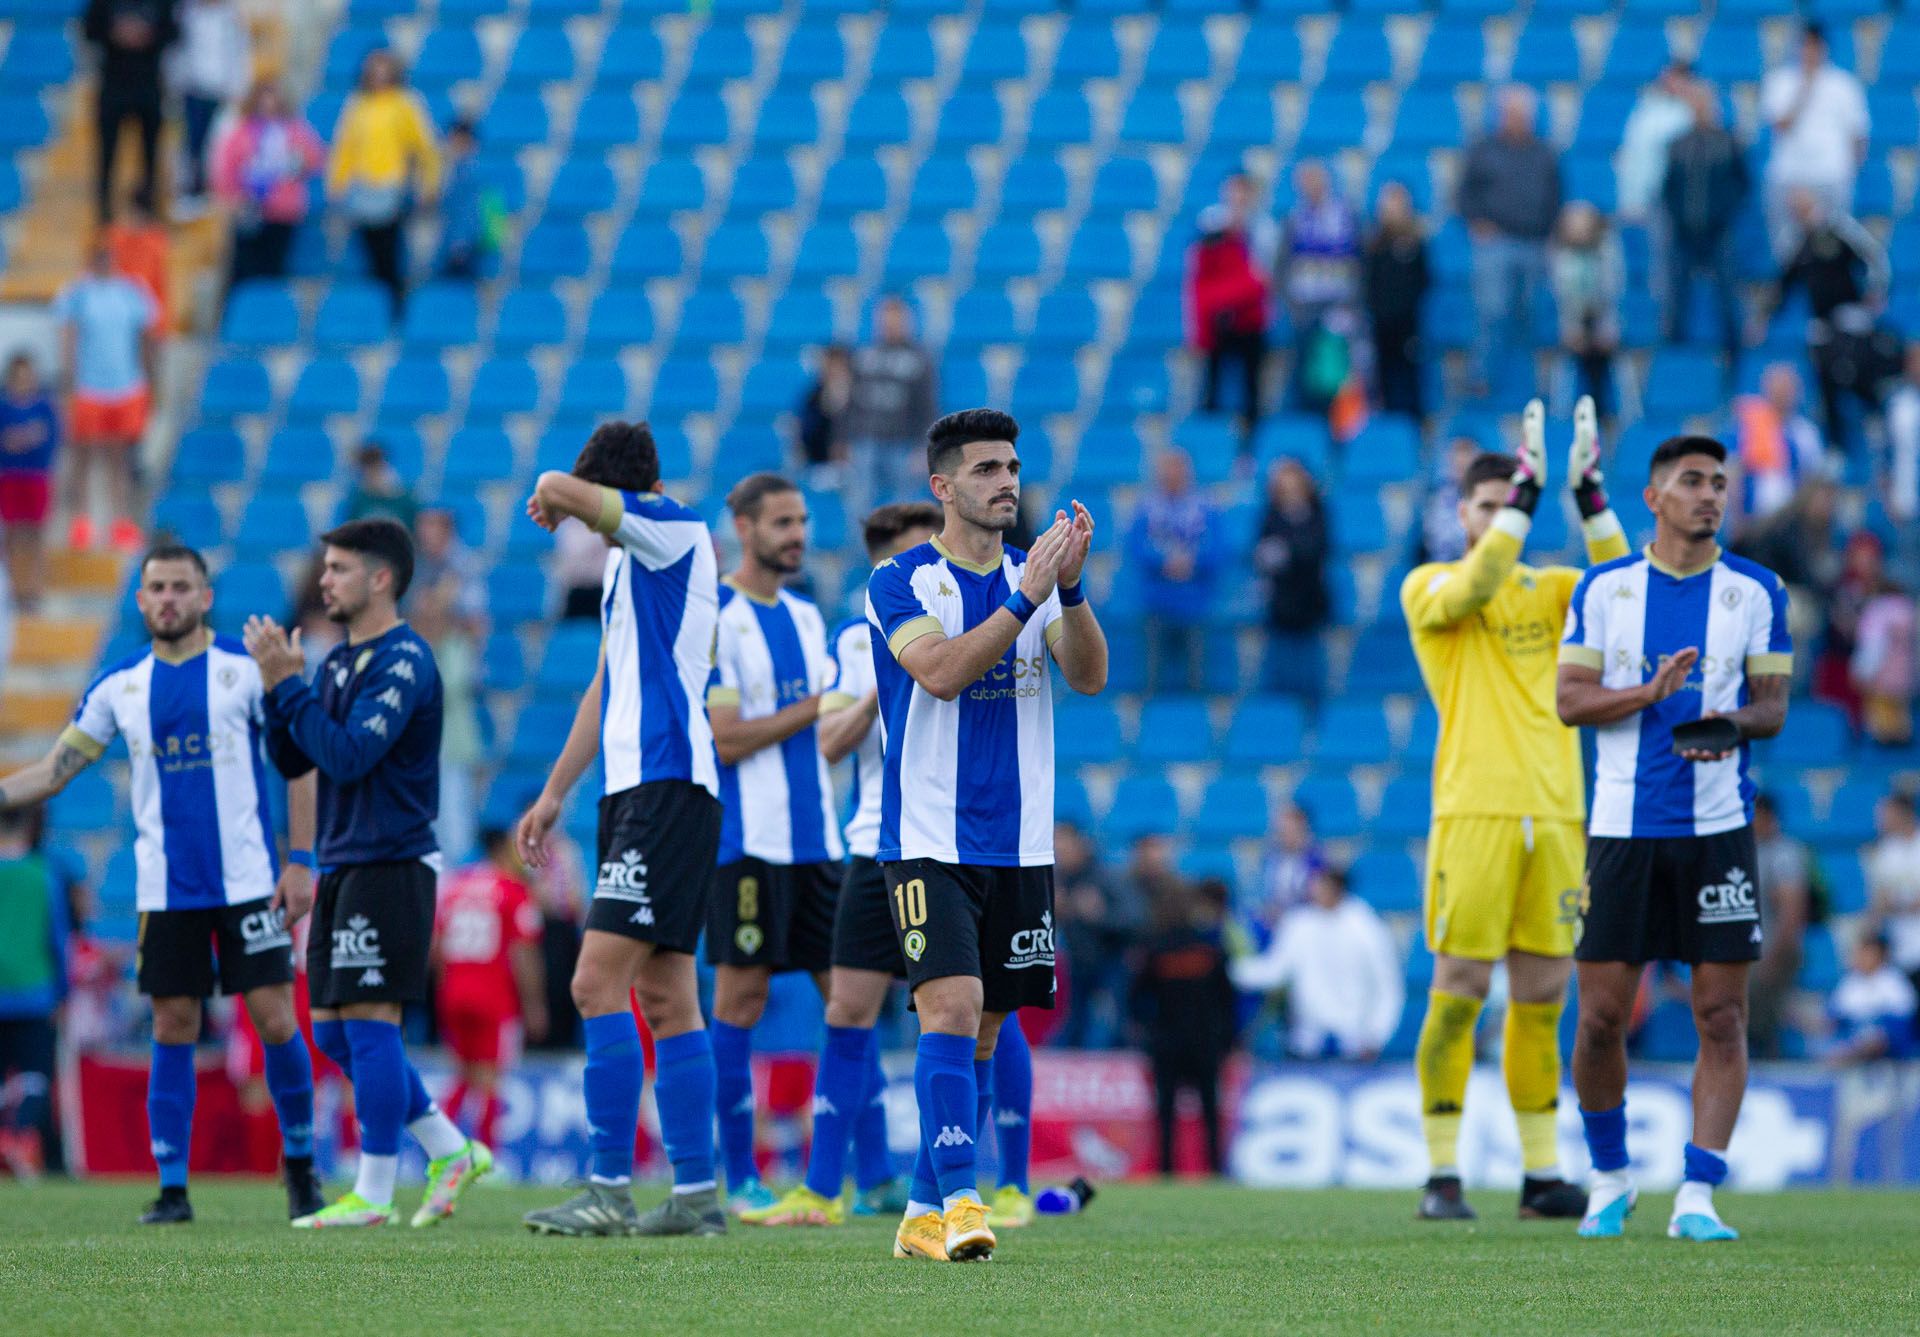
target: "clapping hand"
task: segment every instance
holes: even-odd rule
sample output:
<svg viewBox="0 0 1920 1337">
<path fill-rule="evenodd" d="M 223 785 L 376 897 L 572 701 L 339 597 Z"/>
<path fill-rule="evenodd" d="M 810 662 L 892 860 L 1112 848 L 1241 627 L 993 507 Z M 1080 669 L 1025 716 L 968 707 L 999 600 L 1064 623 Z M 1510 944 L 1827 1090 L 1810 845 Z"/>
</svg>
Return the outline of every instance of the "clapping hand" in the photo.
<svg viewBox="0 0 1920 1337">
<path fill-rule="evenodd" d="M 271 691 L 284 680 L 301 676 L 305 668 L 305 658 L 300 646 L 300 633 L 297 628 L 289 635 L 272 617 L 255 615 L 248 618 L 243 630 L 243 644 L 260 669 L 264 691 Z"/>
<path fill-rule="evenodd" d="M 1067 586 L 1077 585 L 1081 580 L 1086 560 L 1090 551 L 1095 522 L 1087 509 L 1076 498 L 1072 503 L 1073 510 L 1068 547 L 1058 570 L 1058 583 Z M 1056 524 L 1066 518 L 1063 511 L 1056 514 Z"/>
</svg>

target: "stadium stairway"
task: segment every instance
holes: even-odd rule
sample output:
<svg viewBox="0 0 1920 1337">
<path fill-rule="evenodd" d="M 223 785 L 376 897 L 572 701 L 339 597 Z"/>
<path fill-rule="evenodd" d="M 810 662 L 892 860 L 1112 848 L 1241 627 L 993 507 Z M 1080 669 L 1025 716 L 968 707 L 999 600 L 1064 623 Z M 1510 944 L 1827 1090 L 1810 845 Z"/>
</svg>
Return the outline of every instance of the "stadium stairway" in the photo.
<svg viewBox="0 0 1920 1337">
<path fill-rule="evenodd" d="M 18 617 L 12 658 L 6 670 L 6 691 L 0 695 L 0 766 L 8 770 L 37 758 L 69 717 L 74 704 L 92 674 L 105 629 L 113 624 L 122 576 L 122 560 L 110 553 L 54 553 L 50 561 L 49 589 L 38 612 Z"/>
</svg>

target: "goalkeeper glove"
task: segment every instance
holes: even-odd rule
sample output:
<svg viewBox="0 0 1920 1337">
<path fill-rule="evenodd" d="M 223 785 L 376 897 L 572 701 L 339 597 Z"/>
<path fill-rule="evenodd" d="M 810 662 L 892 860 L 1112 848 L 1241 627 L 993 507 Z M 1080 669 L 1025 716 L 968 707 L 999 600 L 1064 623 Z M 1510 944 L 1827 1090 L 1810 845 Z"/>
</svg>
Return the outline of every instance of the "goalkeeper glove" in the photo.
<svg viewBox="0 0 1920 1337">
<path fill-rule="evenodd" d="M 1535 511 L 1547 473 L 1544 433 L 1544 404 L 1537 398 L 1529 402 L 1523 414 L 1522 444 L 1518 454 L 1517 467 L 1511 479 L 1512 487 L 1507 506 L 1531 517 Z"/>
<path fill-rule="evenodd" d="M 1582 396 L 1576 405 L 1574 439 L 1568 456 L 1569 485 L 1574 494 L 1581 518 L 1589 521 L 1609 509 L 1600 462 L 1600 451 L 1595 404 L 1591 396 Z"/>
</svg>

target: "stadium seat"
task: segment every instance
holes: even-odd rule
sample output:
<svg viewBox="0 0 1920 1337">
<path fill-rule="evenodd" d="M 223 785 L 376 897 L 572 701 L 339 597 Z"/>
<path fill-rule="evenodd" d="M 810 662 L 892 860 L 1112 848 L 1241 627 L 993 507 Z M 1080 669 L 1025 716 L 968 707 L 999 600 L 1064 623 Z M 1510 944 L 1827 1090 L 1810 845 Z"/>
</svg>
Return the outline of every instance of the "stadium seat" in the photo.
<svg viewBox="0 0 1920 1337">
<path fill-rule="evenodd" d="M 694 45 L 687 72 L 687 79 L 690 84 L 715 84 L 725 81 L 743 79 L 753 74 L 755 57 L 751 36 L 744 25 L 724 24 L 710 25 L 700 33 Z"/>
<path fill-rule="evenodd" d="M 487 418 L 508 414 L 530 413 L 539 408 L 541 389 L 536 368 L 523 358 L 495 357 L 481 364 L 476 370 L 468 403 L 468 413 Z"/>
<path fill-rule="evenodd" d="M 1292 791 L 1289 801 L 1303 812 L 1319 839 L 1350 839 L 1361 834 L 1365 829 L 1352 783 L 1342 774 L 1315 772 L 1301 780 Z"/>
<path fill-rule="evenodd" d="M 209 368 L 201 389 L 201 408 L 203 413 L 215 418 L 224 418 L 236 415 L 264 413 L 270 406 L 273 398 L 271 383 L 265 366 L 249 358 L 229 358 L 216 363 Z"/>
<path fill-rule="evenodd" d="M 384 421 L 406 421 L 419 416 L 445 413 L 451 405 L 451 387 L 446 367 L 439 357 L 406 356 L 392 364 L 384 383 L 379 408 L 379 417 Z"/>
<path fill-rule="evenodd" d="M 1121 68 L 1121 55 L 1112 24 L 1081 13 L 1069 20 L 1056 52 L 1051 75 L 1057 85 L 1077 87 L 1088 81 L 1117 78 Z"/>
<path fill-rule="evenodd" d="M 479 79 L 485 71 L 486 59 L 477 31 L 464 25 L 437 26 L 427 33 L 411 65 L 409 76 L 414 85 L 422 89 L 438 89 L 454 83 Z M 357 74 L 358 64 L 356 60 L 353 71 Z"/>
<path fill-rule="evenodd" d="M 626 87 L 660 78 L 663 71 L 663 50 L 658 36 L 649 25 L 615 24 L 608 31 L 595 77 L 596 83 L 603 87 Z"/>
<path fill-rule="evenodd" d="M 804 233 L 793 264 L 793 278 L 816 282 L 827 278 L 852 276 L 860 271 L 862 260 L 862 248 L 858 237 L 850 223 L 818 223 Z"/>
<path fill-rule="evenodd" d="M 946 102 L 940 114 L 935 133 L 935 142 L 938 149 L 951 152 L 999 141 L 1002 131 L 1002 109 L 999 99 L 988 89 L 963 87 Z"/>
<path fill-rule="evenodd" d="M 572 81 L 575 73 L 574 51 L 564 28 L 529 24 L 522 32 L 511 55 L 504 76 L 504 82 L 510 86 L 531 86 Z"/>
<path fill-rule="evenodd" d="M 388 337 L 392 324 L 391 298 L 387 290 L 379 285 L 348 280 L 334 285 L 321 302 L 314 324 L 313 341 L 321 349 L 337 350 L 375 344 Z"/>
<path fill-rule="evenodd" d="M 228 428 L 198 427 L 184 433 L 176 449 L 172 465 L 172 478 L 176 485 L 195 487 L 240 481 L 245 476 L 247 463 L 246 444 L 238 433 Z"/>
<path fill-rule="evenodd" d="M 1486 58 L 1484 37 L 1478 21 L 1443 16 L 1434 23 L 1423 45 L 1417 73 L 1418 82 L 1425 85 L 1444 86 L 1480 81 L 1484 77 Z"/>
<path fill-rule="evenodd" d="M 1394 123 L 1392 145 L 1396 152 L 1421 151 L 1458 146 L 1464 138 L 1457 102 L 1452 89 L 1422 85 L 1409 90 L 1401 100 Z"/>
<path fill-rule="evenodd" d="M 1356 765 L 1379 764 L 1393 759 L 1393 748 L 1385 715 L 1378 705 L 1361 701 L 1335 700 L 1324 707 L 1316 724 L 1311 760 L 1320 765 Z"/>
<path fill-rule="evenodd" d="M 1169 18 L 1162 20 L 1148 47 L 1142 74 L 1143 82 L 1172 84 L 1204 79 L 1211 74 L 1212 56 L 1204 31 L 1198 23 Z"/>
<path fill-rule="evenodd" d="M 676 340 L 682 351 L 693 351 L 694 346 L 737 344 L 745 339 L 745 312 L 739 299 L 731 291 L 705 289 L 692 294 L 682 306 Z"/>
<path fill-rule="evenodd" d="M 285 551 L 305 549 L 312 544 L 309 514 L 296 493 L 264 491 L 255 494 L 244 510 L 234 540 L 236 554 L 243 559 L 266 561 Z"/>
<path fill-rule="evenodd" d="M 682 250 L 678 234 L 664 222 L 635 222 L 624 231 L 616 244 L 611 265 L 611 277 L 617 282 L 635 282 L 678 274 L 682 266 Z"/>
<path fill-rule="evenodd" d="M 630 397 L 626 376 L 619 363 L 610 358 L 589 358 L 573 363 L 566 372 L 556 413 L 581 418 L 593 418 L 616 415 L 623 411 Z"/>
<path fill-rule="evenodd" d="M 1837 706 L 1824 702 L 1800 701 L 1793 704 L 1781 733 L 1773 739 L 1760 745 L 1764 761 L 1771 766 L 1805 767 L 1833 764 L 1848 753 L 1851 732 L 1845 712 Z"/>
<path fill-rule="evenodd" d="M 1224 93 L 1216 106 L 1209 134 L 1210 147 L 1221 149 L 1242 148 L 1271 143 L 1276 135 L 1273 99 L 1269 87 L 1234 85 Z"/>
<path fill-rule="evenodd" d="M 1400 775 L 1388 783 L 1383 792 L 1380 809 L 1371 826 L 1372 833 L 1379 838 L 1406 840 L 1426 838 L 1431 818 L 1431 780 L 1427 773 Z"/>
<path fill-rule="evenodd" d="M 805 365 L 797 359 L 783 360 L 769 360 L 763 358 L 748 369 L 741 388 L 741 408 L 744 413 L 777 413 L 794 409 L 805 394 L 812 378 Z"/>
<path fill-rule="evenodd" d="M 531 621 L 542 616 L 545 610 L 547 595 L 545 576 L 537 566 L 502 563 L 488 573 L 488 612 L 498 622 L 511 625 Z"/>
<path fill-rule="evenodd" d="M 1055 707 L 1055 734 L 1056 760 L 1063 767 L 1086 764 L 1102 765 L 1112 763 L 1123 754 L 1120 723 L 1111 703 L 1103 697 L 1087 698 L 1071 697 L 1060 700 Z"/>
<path fill-rule="evenodd" d="M 1287 765 L 1300 761 L 1304 751 L 1305 715 L 1300 703 L 1291 698 L 1254 696 L 1246 699 L 1236 708 L 1224 737 L 1223 759 L 1228 765 L 1241 766 Z"/>
<path fill-rule="evenodd" d="M 454 432 L 448 443 L 442 480 L 443 488 L 470 488 L 483 484 L 495 483 L 512 478 L 514 474 L 514 448 L 506 433 L 498 427 L 469 425 Z"/>
<path fill-rule="evenodd" d="M 650 415 L 674 418 L 684 414 L 711 412 L 718 397 L 717 379 L 711 362 L 704 357 L 686 357 L 676 355 L 663 361 L 653 384 L 648 411 Z"/>
<path fill-rule="evenodd" d="M 301 371 L 287 404 L 288 418 L 306 420 L 356 412 L 360 402 L 360 386 L 358 374 L 353 365 L 343 358 L 323 357 L 312 361 Z"/>
<path fill-rule="evenodd" d="M 835 317 L 832 301 L 824 293 L 789 290 L 774 302 L 765 336 L 766 348 L 773 352 L 790 351 L 827 342 L 835 333 Z"/>
<path fill-rule="evenodd" d="M 885 171 L 878 161 L 865 157 L 844 157 L 830 164 L 822 180 L 817 208 L 824 217 L 838 217 L 881 210 L 887 205 L 888 187 Z"/>
<path fill-rule="evenodd" d="M 469 284 L 446 281 L 426 284 L 410 297 L 402 324 L 402 338 L 411 349 L 423 351 L 440 350 L 451 346 L 472 344 L 478 340 L 479 310 L 475 289 Z"/>
<path fill-rule="evenodd" d="M 854 101 L 848 115 L 845 137 L 848 150 L 870 151 L 883 146 L 905 144 L 913 135 L 913 120 L 908 102 L 898 90 L 886 89 L 865 91 Z"/>
<path fill-rule="evenodd" d="M 1331 516 L 1332 539 L 1338 549 L 1345 552 L 1376 552 L 1385 548 L 1389 540 L 1389 531 L 1377 491 L 1343 490 L 1332 497 Z"/>
<path fill-rule="evenodd" d="M 1229 775 L 1214 780 L 1207 787 L 1190 824 L 1190 833 L 1197 842 L 1220 842 L 1264 836 L 1269 828 L 1269 796 L 1263 784 L 1253 776 Z"/>
<path fill-rule="evenodd" d="M 985 20 L 976 30 L 961 64 L 960 75 L 964 87 L 1023 79 L 1027 74 L 1028 54 L 1025 41 L 1018 26 Z"/>
<path fill-rule="evenodd" d="M 161 499 L 155 509 L 153 526 L 157 535 L 171 534 L 177 541 L 202 550 L 216 548 L 223 542 L 224 522 L 217 507 L 209 495 L 191 493 L 171 493 Z"/>
<path fill-rule="evenodd" d="M 1351 890 L 1383 914 L 1411 914 L 1420 910 L 1423 898 L 1423 885 L 1414 861 L 1403 851 L 1374 848 L 1360 855 L 1350 868 Z"/>
<path fill-rule="evenodd" d="M 938 155 L 925 160 L 916 174 L 908 200 L 909 215 L 922 218 L 973 208 L 978 198 L 979 190 L 972 167 L 965 158 L 958 155 Z"/>
<path fill-rule="evenodd" d="M 557 293 L 538 289 L 517 289 L 509 290 L 501 302 L 491 338 L 492 349 L 497 354 L 524 354 L 534 348 L 565 344 L 568 336 L 568 317 L 565 305 Z"/>
<path fill-rule="evenodd" d="M 1134 752 L 1136 762 L 1156 766 L 1180 763 L 1196 764 L 1208 760 L 1213 747 L 1212 728 L 1206 702 L 1202 699 L 1162 695 L 1151 698 L 1143 705 Z"/>
<path fill-rule="evenodd" d="M 269 442 L 261 476 L 262 485 L 284 489 L 332 478 L 336 468 L 336 455 L 333 441 L 325 432 L 315 428 L 286 427 L 275 433 Z"/>
<path fill-rule="evenodd" d="M 300 339 L 301 313 L 290 288 L 277 281 L 251 280 L 237 287 L 229 297 L 221 332 L 223 341 L 238 348 L 253 349 L 290 345 Z"/>
<path fill-rule="evenodd" d="M 1101 824 L 1101 830 L 1109 849 L 1120 852 L 1144 835 L 1172 835 L 1180 829 L 1180 809 L 1177 793 L 1169 782 L 1160 776 L 1134 774 L 1121 779 L 1116 787 L 1113 802 Z"/>
</svg>

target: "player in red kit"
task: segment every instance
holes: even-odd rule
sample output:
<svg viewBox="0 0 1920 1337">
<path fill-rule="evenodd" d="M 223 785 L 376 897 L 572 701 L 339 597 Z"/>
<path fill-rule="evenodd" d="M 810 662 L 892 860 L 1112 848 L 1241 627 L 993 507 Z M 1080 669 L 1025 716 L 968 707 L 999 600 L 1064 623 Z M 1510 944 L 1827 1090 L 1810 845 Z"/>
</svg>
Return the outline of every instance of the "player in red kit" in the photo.
<svg viewBox="0 0 1920 1337">
<path fill-rule="evenodd" d="M 437 1002 L 440 1035 L 457 1060 L 457 1081 L 442 1099 L 450 1116 L 468 1126 L 475 1101 L 480 1112 L 468 1131 L 490 1146 L 500 1109 L 500 1073 L 517 1059 L 522 1038 L 543 1039 L 547 1026 L 541 942 L 542 923 L 509 832 L 490 829 L 482 834 L 487 861 L 458 871 L 443 883 L 439 893 L 434 947 L 438 979 Z"/>
</svg>

